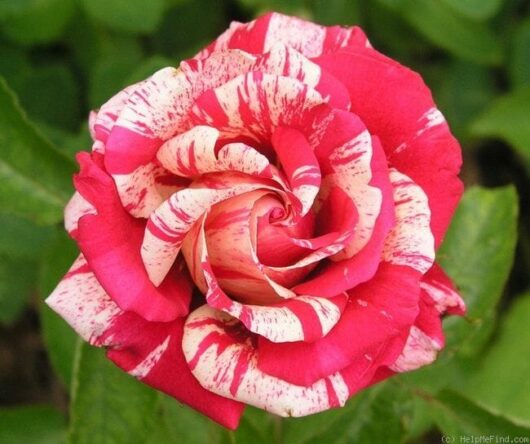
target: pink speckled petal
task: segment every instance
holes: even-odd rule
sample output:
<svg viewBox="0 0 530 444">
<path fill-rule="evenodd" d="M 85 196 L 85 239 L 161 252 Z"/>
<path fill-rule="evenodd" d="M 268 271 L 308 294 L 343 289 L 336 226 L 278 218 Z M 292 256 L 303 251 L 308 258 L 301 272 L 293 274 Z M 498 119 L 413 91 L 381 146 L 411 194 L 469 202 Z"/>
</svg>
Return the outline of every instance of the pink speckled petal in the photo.
<svg viewBox="0 0 530 444">
<path fill-rule="evenodd" d="M 336 391 L 341 392 L 342 406 L 347 398 L 347 389 L 341 375 L 333 375 L 318 381 L 307 387 L 295 385 L 262 372 L 257 366 L 257 352 L 254 346 L 252 334 L 245 333 L 243 326 L 235 319 L 206 305 L 204 305 L 190 314 L 185 325 L 182 345 L 185 357 L 192 372 L 202 386 L 208 390 L 228 398 L 235 399 L 266 410 L 281 416 L 302 416 L 318 412 L 336 406 Z"/>
<path fill-rule="evenodd" d="M 394 169 L 390 169 L 390 180 L 394 189 L 394 197 L 396 224 L 387 237 L 383 249 L 383 260 L 394 264 L 410 266 L 424 274 L 430 269 L 434 261 L 435 254 L 434 247 L 434 238 L 430 228 L 430 219 L 431 215 L 428 198 L 423 190 L 408 177 Z"/>
<path fill-rule="evenodd" d="M 332 53 L 344 47 L 369 46 L 367 38 L 359 27 L 347 27 L 336 26 L 326 27 L 295 17 L 286 16 L 272 11 L 248 23 L 232 22 L 231 27 L 195 57 L 204 58 L 216 51 L 231 48 L 235 48 L 258 54 L 269 51 L 278 42 L 284 45 L 292 47 L 307 57 L 316 57 L 325 53 Z"/>
</svg>

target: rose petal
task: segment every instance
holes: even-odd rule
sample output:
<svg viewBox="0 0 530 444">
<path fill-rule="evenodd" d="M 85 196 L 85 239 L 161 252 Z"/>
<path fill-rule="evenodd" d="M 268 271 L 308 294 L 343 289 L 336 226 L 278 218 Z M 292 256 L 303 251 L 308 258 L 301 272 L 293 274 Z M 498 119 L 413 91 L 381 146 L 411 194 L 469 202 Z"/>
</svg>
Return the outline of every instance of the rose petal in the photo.
<svg viewBox="0 0 530 444">
<path fill-rule="evenodd" d="M 431 214 L 428 199 L 423 190 L 408 177 L 394 169 L 390 169 L 390 180 L 394 189 L 394 200 L 396 216 L 396 224 L 387 237 L 383 250 L 383 260 L 392 263 L 411 267 L 424 274 L 431 268 L 435 256 L 433 235 L 430 226 L 430 218 Z"/>
<path fill-rule="evenodd" d="M 144 229 L 144 224 L 128 215 L 122 207 L 112 180 L 87 153 L 80 153 L 77 157 L 82 169 L 75 179 L 75 185 L 79 193 L 97 210 L 97 214 L 88 214 L 79 219 L 76 239 L 82 252 L 98 280 L 117 304 L 124 310 L 132 310 L 150 321 L 169 321 L 187 313 L 191 294 L 191 285 L 180 264 L 176 264 L 174 269 L 158 290 L 150 282 L 140 256 L 140 247 Z"/>
<path fill-rule="evenodd" d="M 256 71 L 290 77 L 298 80 L 318 91 L 323 97 L 328 98 L 328 102 L 335 108 L 344 109 L 349 109 L 350 105 L 350 101 L 348 92 L 344 85 L 330 74 L 322 70 L 318 65 L 311 61 L 291 46 L 287 46 L 282 43 L 278 42 L 271 47 L 269 52 L 259 56 L 251 70 Z"/>
<path fill-rule="evenodd" d="M 333 402 L 336 398 L 336 390 L 340 393 L 347 392 L 341 377 L 337 375 L 317 382 L 309 387 L 297 386 L 266 374 L 259 370 L 256 364 L 257 354 L 252 342 L 252 337 L 242 331 L 242 326 L 238 321 L 223 313 L 205 305 L 191 313 L 186 322 L 182 344 L 185 357 L 192 372 L 204 388 L 220 395 L 250 404 L 282 416 L 302 416 L 328 409 L 333 406 Z M 343 405 L 347 397 L 341 396 Z"/>
<path fill-rule="evenodd" d="M 87 214 L 96 214 L 96 210 L 80 193 L 76 191 L 71 198 L 67 204 L 64 211 L 64 222 L 65 228 L 69 235 L 75 238 L 76 236 L 78 225 L 78 220 L 83 216 Z"/>
<path fill-rule="evenodd" d="M 290 286 L 297 284 L 304 275 L 323 260 L 331 257 L 344 249 L 354 234 L 357 226 L 358 216 L 357 210 L 349 196 L 339 187 L 334 187 L 328 193 L 320 207 L 317 217 L 317 236 L 309 239 L 291 238 L 292 242 L 298 247 L 306 249 L 307 254 L 302 255 L 295 262 L 281 266 L 265 266 L 264 270 L 268 276 L 277 281 L 296 276 L 296 280 L 288 280 L 285 284 Z M 342 292 L 338 291 L 328 295 L 326 292 L 321 293 L 310 293 L 316 296 L 334 296 Z M 300 285 L 296 285 L 296 293 L 305 294 L 299 290 Z"/>
<path fill-rule="evenodd" d="M 380 189 L 382 193 L 382 207 L 375 223 L 374 229 L 368 242 L 360 251 L 351 258 L 330 263 L 324 266 L 316 276 L 294 287 L 294 291 L 299 294 L 307 294 L 325 296 L 331 296 L 350 289 L 361 283 L 365 282 L 374 276 L 379 265 L 381 253 L 386 236 L 395 223 L 393 196 L 392 195 L 393 190 L 388 178 L 388 170 L 384 153 L 377 138 L 372 138 L 373 153 L 371 163 L 372 178 L 369 184 Z M 328 212 L 324 211 L 324 214 L 336 214 L 336 211 Z"/>
<path fill-rule="evenodd" d="M 216 147 L 219 131 L 212 127 L 206 126 L 196 126 L 191 129 L 172 138 L 165 142 L 157 153 L 157 158 L 163 166 L 174 174 L 185 177 L 196 177 L 206 173 L 234 171 L 265 178 L 273 178 L 272 167 L 267 158 L 251 147 L 241 143 L 232 143 L 222 146 L 216 154 Z"/>
<path fill-rule="evenodd" d="M 410 330 L 405 346 L 397 360 L 389 367 L 392 371 L 399 372 L 411 371 L 434 362 L 438 353 L 444 346 L 444 337 L 440 315 L 434 305 L 434 301 L 430 298 L 426 292 L 422 290 L 421 297 L 419 303 L 419 314 Z"/>
<path fill-rule="evenodd" d="M 157 178 L 166 176 L 157 166 L 151 163 L 162 142 L 177 132 L 181 132 L 189 128 L 189 122 L 186 116 L 195 98 L 206 89 L 220 85 L 229 79 L 248 70 L 256 58 L 241 52 L 232 51 L 225 54 L 213 56 L 208 60 L 200 63 L 182 63 L 181 70 L 166 68 L 156 73 L 128 94 L 125 105 L 106 142 L 106 155 L 105 160 L 107 169 L 115 178 L 122 201 L 136 217 L 146 217 L 160 199 L 160 182 Z M 144 174 L 154 168 L 155 172 L 147 176 Z"/>
<path fill-rule="evenodd" d="M 331 299 L 310 297 L 300 297 L 289 299 L 277 304 L 266 306 L 243 304 L 235 300 L 230 299 L 219 285 L 209 260 L 203 228 L 197 224 L 187 240 L 184 252 L 192 277 L 206 297 L 207 303 L 211 306 L 224 311 L 241 320 L 250 331 L 264 336 L 273 341 L 313 341 L 327 334 L 340 318 L 346 299 L 344 294 Z"/>
<path fill-rule="evenodd" d="M 209 260 L 212 269 L 216 276 L 220 286 L 233 297 L 244 303 L 265 304 L 279 302 L 284 298 L 291 297 L 295 295 L 278 282 L 273 281 L 268 277 L 258 259 L 255 245 L 256 227 L 253 221 L 258 211 L 260 215 L 271 211 L 272 208 L 283 208 L 280 200 L 271 196 L 267 190 L 258 190 L 233 197 L 221 203 L 212 209 L 206 220 L 204 233 Z"/>
<path fill-rule="evenodd" d="M 231 48 L 235 48 L 258 54 L 269 51 L 271 47 L 279 42 L 287 46 L 293 47 L 307 57 L 316 57 L 324 53 L 331 52 L 346 46 L 365 46 L 369 45 L 365 35 L 359 27 L 346 28 L 338 26 L 326 27 L 303 20 L 296 17 L 291 17 L 273 12 L 262 16 L 248 23 L 232 22 L 231 27 L 195 57 L 203 58 L 215 51 Z"/>
<path fill-rule="evenodd" d="M 463 190 L 462 183 L 457 177 L 461 164 L 461 151 L 458 143 L 451 134 L 445 120 L 435 106 L 430 92 L 419 75 L 371 49 L 356 47 L 330 54 L 324 55 L 315 60 L 321 67 L 343 82 L 349 91 L 353 112 L 360 116 L 370 131 L 380 138 L 391 165 L 414 180 L 427 194 L 432 212 L 431 227 L 435 236 L 436 246 L 440 244 Z"/>
<path fill-rule="evenodd" d="M 402 338 L 401 346 L 394 357 L 398 355 L 403 347 L 410 327 L 416 318 L 418 312 L 419 288 L 419 273 L 410 268 L 388 264 L 382 264 L 374 278 L 350 291 L 350 300 L 335 327 L 323 338 L 311 343 L 299 342 L 277 344 L 262 338 L 259 339 L 259 350 L 258 367 L 266 373 L 294 384 L 306 386 L 326 376 L 346 368 L 355 361 L 366 366 L 366 360 L 373 361 L 379 350 L 396 340 Z M 311 362 L 311 365 L 299 365 L 300 362 Z"/>
<path fill-rule="evenodd" d="M 316 106 L 325 102 L 320 93 L 301 82 L 292 78 L 257 72 L 251 72 L 232 79 L 221 86 L 203 93 L 196 101 L 190 116 L 195 125 L 208 125 L 216 127 L 224 138 L 230 139 L 246 137 L 259 143 L 268 143 L 274 130 L 280 126 L 295 127 L 300 127 L 308 112 Z"/>
<path fill-rule="evenodd" d="M 339 187 L 345 191 L 355 203 L 359 216 L 355 236 L 346 247 L 343 252 L 335 256 L 334 260 L 340 260 L 351 257 L 365 246 L 370 239 L 382 205 L 382 191 L 371 184 L 372 180 L 371 160 L 373 155 L 372 137 L 360 119 L 353 114 L 338 110 L 334 110 L 329 112 L 329 117 L 325 115 L 319 118 L 324 122 L 325 129 L 319 128 L 317 132 L 319 137 L 312 141 L 316 155 L 321 166 L 323 175 L 321 195 L 325 196 L 330 187 Z"/>
<path fill-rule="evenodd" d="M 184 179 L 172 176 L 166 169 L 153 162 L 150 162 L 139 167 L 129 174 L 114 174 L 113 177 L 122 205 L 132 216 L 137 217 L 146 218 L 171 195 L 188 185 L 189 181 Z"/>
<path fill-rule="evenodd" d="M 47 298 L 46 303 L 69 323 L 82 338 L 94 345 L 108 347 L 107 356 L 125 371 L 147 384 L 172 396 L 198 410 L 223 425 L 232 429 L 236 428 L 243 409 L 243 405 L 216 395 L 202 388 L 191 373 L 182 353 L 183 318 L 170 323 L 148 322 L 134 313 L 122 311 L 99 284 L 83 256 L 81 255 L 51 295 Z"/>
<path fill-rule="evenodd" d="M 105 144 L 112 129 L 121 112 L 126 104 L 128 99 L 133 91 L 143 83 L 139 82 L 125 88 L 112 97 L 102 105 L 100 109 L 90 114 L 89 125 L 89 130 L 94 141 L 93 150 L 103 154 L 105 151 Z"/>
<path fill-rule="evenodd" d="M 301 132 L 291 128 L 279 127 L 273 132 L 271 141 L 278 158 L 287 177 L 292 191 L 302 204 L 302 210 L 299 216 L 305 216 L 311 208 L 320 188 L 321 180 L 320 168 L 314 153 L 305 137 Z"/>
<path fill-rule="evenodd" d="M 421 285 L 422 290 L 424 290 L 434 302 L 437 310 L 442 314 L 446 312 L 450 314 L 463 315 L 465 314 L 466 310 L 465 304 L 461 297 L 456 290 L 451 280 L 436 262 L 423 278 Z"/>
<path fill-rule="evenodd" d="M 83 255 L 79 255 L 67 273 L 47 299 L 46 303 L 57 313 L 70 324 L 73 329 L 86 341 L 94 345 L 101 345 L 100 339 L 103 333 L 110 328 L 114 319 L 123 312 L 106 293 L 97 280 Z"/>
<path fill-rule="evenodd" d="M 244 177 L 240 175 L 229 175 L 225 173 L 219 176 L 217 183 L 214 178 L 210 177 L 207 183 L 199 183 L 193 188 L 183 189 L 174 194 L 157 208 L 151 215 L 147 224 L 141 248 L 141 255 L 150 279 L 155 285 L 159 285 L 165 277 L 173 264 L 188 232 L 195 222 L 214 205 L 222 201 L 241 194 L 260 189 L 267 189 L 276 190 L 273 186 L 256 178 Z"/>
</svg>

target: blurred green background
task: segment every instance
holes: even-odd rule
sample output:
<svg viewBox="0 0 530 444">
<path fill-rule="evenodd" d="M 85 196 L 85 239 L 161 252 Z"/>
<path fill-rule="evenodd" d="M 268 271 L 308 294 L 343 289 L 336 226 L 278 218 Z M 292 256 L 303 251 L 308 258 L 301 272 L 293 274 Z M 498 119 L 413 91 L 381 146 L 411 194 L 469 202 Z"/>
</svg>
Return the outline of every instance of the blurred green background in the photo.
<svg viewBox="0 0 530 444">
<path fill-rule="evenodd" d="M 187 443 L 439 443 L 446 436 L 462 443 L 461 436 L 530 437 L 530 291 L 530 1 L 521 0 L 0 0 L 0 75 L 6 80 L 0 82 L 0 444 L 38 443 L 142 444 Z M 190 56 L 224 30 L 232 20 L 247 21 L 265 11 L 274 9 L 327 24 L 361 25 L 377 49 L 421 73 L 463 147 L 465 162 L 462 176 L 468 189 L 438 258 L 460 288 L 470 311 L 465 319 L 446 319 L 447 346 L 435 365 L 376 386 L 353 398 L 345 408 L 298 420 L 282 420 L 249 408 L 237 433 L 227 432 L 185 407 L 135 382 L 103 359 L 102 352 L 81 344 L 66 324 L 42 304 L 43 298 L 52 290 L 77 253 L 61 227 L 62 209 L 72 191 L 73 154 L 90 147 L 86 115 L 123 87 Z"/>
</svg>

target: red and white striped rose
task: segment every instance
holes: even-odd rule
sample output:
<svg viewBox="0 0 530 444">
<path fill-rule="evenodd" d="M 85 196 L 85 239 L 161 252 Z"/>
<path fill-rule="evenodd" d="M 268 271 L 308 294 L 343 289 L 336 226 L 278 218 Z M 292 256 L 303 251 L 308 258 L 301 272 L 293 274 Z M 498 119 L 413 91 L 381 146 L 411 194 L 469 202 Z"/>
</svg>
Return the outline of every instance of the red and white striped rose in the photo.
<svg viewBox="0 0 530 444">
<path fill-rule="evenodd" d="M 343 405 L 356 391 L 398 372 L 408 371 L 433 362 L 444 341 L 440 318 L 445 312 L 461 314 L 465 308 L 451 282 L 433 261 L 463 188 L 457 176 L 462 161 L 459 147 L 420 76 L 374 50 L 359 28 L 325 27 L 283 15 L 269 14 L 247 24 L 236 23 L 193 59 L 182 62 L 179 68 L 164 68 L 146 80 L 126 88 L 89 116 L 94 145 L 91 153 L 79 153 L 80 173 L 74 178 L 76 191 L 65 211 L 65 226 L 82 253 L 47 301 L 87 342 L 108 348 L 107 356 L 126 372 L 202 412 L 227 427 L 235 428 L 246 403 L 280 415 L 301 416 Z"/>
</svg>

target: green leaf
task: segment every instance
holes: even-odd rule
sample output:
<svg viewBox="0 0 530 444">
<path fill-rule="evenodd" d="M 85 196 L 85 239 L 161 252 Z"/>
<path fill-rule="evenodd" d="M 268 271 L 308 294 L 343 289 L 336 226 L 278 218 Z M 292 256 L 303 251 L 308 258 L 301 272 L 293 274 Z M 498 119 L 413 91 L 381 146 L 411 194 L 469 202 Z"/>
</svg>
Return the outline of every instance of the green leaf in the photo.
<svg viewBox="0 0 530 444">
<path fill-rule="evenodd" d="M 496 316 L 496 308 L 512 266 L 517 234 L 517 217 L 518 213 L 517 196 L 514 188 L 510 186 L 494 189 L 487 189 L 474 187 L 467 190 L 456 212 L 449 230 L 437 256 L 439 262 L 456 284 L 466 304 L 468 311 L 466 317 L 451 316 L 444 320 L 444 330 L 446 338 L 446 347 L 433 365 L 427 366 L 417 371 L 400 375 L 400 380 L 429 391 L 435 392 L 461 379 L 466 372 L 465 358 L 472 358 L 479 355 L 491 333 Z M 480 255 L 476 252 L 480 246 Z"/>
<path fill-rule="evenodd" d="M 80 117 L 79 94 L 77 82 L 67 64 L 63 62 L 54 62 L 41 67 L 35 67 L 25 73 L 13 87 L 16 91 L 22 106 L 32 119 L 37 120 L 71 130 L 76 128 Z"/>
<path fill-rule="evenodd" d="M 19 14 L 31 7 L 35 0 L 3 0 L 0 4 L 0 20 L 4 20 L 10 17 L 15 14 Z"/>
<path fill-rule="evenodd" d="M 0 225 L 2 228 L 0 231 L 0 255 L 4 255 L 12 258 L 36 260 L 40 259 L 45 251 L 54 240 L 56 236 L 57 231 L 55 227 L 41 226 L 35 224 L 25 219 L 11 215 L 4 214 L 0 213 Z"/>
<path fill-rule="evenodd" d="M 159 55 L 155 55 L 145 60 L 130 73 L 126 79 L 125 84 L 132 84 L 145 79 L 149 77 L 159 70 L 165 67 L 178 65 L 179 61 Z"/>
<path fill-rule="evenodd" d="M 382 3 L 398 11 L 402 17 L 433 43 L 459 57 L 479 64 L 496 65 L 502 61 L 502 47 L 496 35 L 485 25 L 465 18 L 459 15 L 441 1 L 431 0 L 378 0 Z"/>
<path fill-rule="evenodd" d="M 410 404 L 410 413 L 404 416 L 403 418 L 406 422 L 407 435 L 406 436 L 405 442 L 422 442 L 418 439 L 427 433 L 433 426 L 434 422 L 429 411 L 429 406 L 423 398 L 411 396 L 409 400 Z"/>
<path fill-rule="evenodd" d="M 476 136 L 502 139 L 511 144 L 516 151 L 521 155 L 526 163 L 526 167 L 530 172 L 530 126 L 528 123 L 528 117 L 530 114 L 530 85 L 529 86 L 516 90 L 494 101 L 487 110 L 478 117 L 472 124 L 470 128 L 471 133 Z"/>
<path fill-rule="evenodd" d="M 49 358 L 56 373 L 67 387 L 71 385 L 75 348 L 78 338 L 74 330 L 58 315 L 43 302 L 40 307 L 40 314 L 41 330 Z M 42 262 L 39 279 L 39 291 L 42 301 L 52 292 L 72 264 L 78 253 L 76 245 L 65 233 L 61 233 L 47 251 Z"/>
<path fill-rule="evenodd" d="M 80 151 L 89 151 L 93 143 L 88 127 L 88 123 L 83 123 L 81 129 L 75 133 L 42 123 L 41 121 L 35 124 L 42 132 L 57 148 L 59 150 L 68 156 L 69 158 L 74 159 L 76 154 Z"/>
<path fill-rule="evenodd" d="M 514 87 L 520 87 L 530 83 L 530 19 L 525 19 L 518 27 L 513 38 L 508 67 L 508 72 L 512 83 Z"/>
<path fill-rule="evenodd" d="M 434 51 L 431 45 L 418 33 L 416 29 L 407 22 L 398 12 L 395 5 L 388 6 L 385 0 L 380 0 L 380 2 L 374 2 L 366 11 L 367 24 L 372 31 L 369 36 L 371 43 L 377 48 L 381 48 L 385 53 L 392 54 L 395 58 L 408 65 L 417 62 L 418 57 L 423 57 L 427 54 Z M 423 75 L 430 65 L 425 65 L 422 68 Z"/>
<path fill-rule="evenodd" d="M 255 15 L 257 16 L 269 11 L 276 11 L 282 13 L 294 15 L 307 18 L 308 10 L 305 0 L 292 0 L 288 2 L 284 0 L 239 0 L 240 4 L 254 11 Z"/>
<path fill-rule="evenodd" d="M 22 44 L 29 45 L 52 42 L 60 38 L 65 28 L 73 15 L 74 9 L 74 0 L 24 0 L 19 7 L 12 7 L 2 15 L 0 12 L 0 20 L 4 22 L 1 26 L 2 31 L 9 39 Z"/>
<path fill-rule="evenodd" d="M 314 20 L 325 25 L 350 25 L 359 24 L 361 20 L 361 6 L 359 0 L 309 0 L 310 7 Z"/>
<path fill-rule="evenodd" d="M 502 5 L 502 0 L 441 0 L 460 14 L 475 20 L 486 20 L 494 16 L 498 12 Z"/>
<path fill-rule="evenodd" d="M 61 413 L 52 407 L 44 406 L 24 406 L 26 407 L 9 408 L 0 410 L 0 444 L 61 444 L 65 442 L 65 420 Z"/>
<path fill-rule="evenodd" d="M 250 406 L 246 408 L 244 414 L 241 419 L 238 429 L 233 432 L 227 432 L 232 436 L 224 437 L 227 443 L 233 442 L 238 443 L 268 444 L 272 442 L 276 442 L 281 441 L 281 424 L 282 420 L 280 417 L 274 416 L 262 410 Z"/>
<path fill-rule="evenodd" d="M 300 444 L 305 444 L 311 442 L 315 437 L 322 436 L 326 437 L 333 434 L 333 431 L 347 426 L 349 422 L 349 418 L 353 418 L 358 407 L 367 397 L 367 392 L 362 392 L 349 400 L 343 408 L 327 410 L 316 415 L 299 418 L 290 418 L 281 420 L 281 425 L 283 441 L 287 443 Z"/>
<path fill-rule="evenodd" d="M 392 444 L 400 442 L 405 434 L 405 430 L 401 418 L 407 406 L 406 399 L 407 393 L 394 384 L 388 382 L 379 384 L 361 392 L 348 401 L 345 407 L 338 409 L 303 418 L 282 420 L 283 433 L 283 442 L 291 444 L 329 444 L 353 442 L 366 443 L 385 443 Z"/>
<path fill-rule="evenodd" d="M 194 0 L 179 4 L 166 11 L 162 22 L 153 36 L 153 41 L 156 52 L 175 59 L 177 63 L 183 58 L 192 56 L 200 49 L 218 36 L 226 27 L 226 15 L 224 2 L 216 0 Z M 200 11 L 200 25 L 197 24 L 197 11 Z"/>
<path fill-rule="evenodd" d="M 467 319 L 459 317 L 450 317 L 443 323 L 446 334 L 446 346 L 449 350 L 456 349 L 465 355 L 473 356 L 479 353 L 480 349 L 491 330 L 496 314 L 496 306 L 501 296 L 512 266 L 517 236 L 517 222 L 518 210 L 517 195 L 514 187 L 509 186 L 493 189 L 487 189 L 474 187 L 467 190 L 457 210 L 443 244 L 438 253 L 438 261 L 455 282 L 466 303 L 467 309 Z M 476 253 L 480 246 L 480 254 Z"/>
<path fill-rule="evenodd" d="M 158 415 L 154 434 L 152 434 L 146 444 L 170 444 L 180 442 L 188 444 L 219 443 L 222 433 L 227 433 L 225 429 L 189 407 L 181 404 L 173 398 L 163 394 L 159 393 Z"/>
<path fill-rule="evenodd" d="M 148 4 L 143 0 L 82 0 L 82 5 L 89 16 L 96 21 L 115 30 L 136 33 L 150 33 L 156 29 L 163 15 L 165 7 L 165 0 L 150 0 Z"/>
<path fill-rule="evenodd" d="M 516 299 L 504 319 L 500 333 L 493 345 L 482 358 L 479 367 L 473 371 L 473 376 L 467 383 L 465 389 L 466 394 L 490 409 L 518 422 L 523 423 L 530 427 L 530 368 L 530 331 L 528 327 L 528 319 L 530 319 L 530 292 L 527 293 Z"/>
<path fill-rule="evenodd" d="M 55 149 L 29 122 L 13 94 L 2 79 L 0 79 L 0 205 L 3 211 L 32 219 L 39 223 L 55 223 L 62 219 L 63 208 L 71 193 L 71 176 L 75 169 L 75 164 L 65 156 Z"/>
<path fill-rule="evenodd" d="M 454 61 L 444 69 L 439 83 L 440 87 L 434 92 L 437 104 L 444 114 L 450 124 L 451 129 L 461 141 L 468 136 L 468 125 L 491 101 L 495 95 L 495 80 L 491 71 L 481 66 L 461 61 Z"/>
<path fill-rule="evenodd" d="M 47 247 L 52 243 L 56 233 L 55 227 L 44 227 L 36 225 L 25 219 L 0 213 L 0 254 L 0 324 L 8 325 L 16 321 L 23 310 L 36 287 L 38 262 L 42 257 Z"/>
<path fill-rule="evenodd" d="M 15 259 L 8 257 L 0 256 L 0 324 L 9 325 L 17 319 L 23 310 L 30 296 L 35 284 L 36 278 L 36 263 L 27 260 Z"/>
<path fill-rule="evenodd" d="M 530 437 L 530 429 L 515 425 L 503 416 L 493 414 L 472 401 L 453 391 L 442 391 L 436 398 L 429 401 L 431 405 L 433 417 L 435 421 L 445 435 L 457 439 L 462 436 L 469 436 L 482 437 L 491 435 L 503 437 L 509 437 L 512 439 L 518 437 Z"/>
<path fill-rule="evenodd" d="M 141 62 L 143 57 L 142 50 L 139 43 L 136 39 L 124 38 L 105 38 L 101 43 L 101 47 L 96 59 L 91 67 L 89 82 L 89 103 L 91 108 L 98 108 L 111 97 L 118 93 L 123 88 L 128 85 L 127 79 L 137 68 Z"/>
<path fill-rule="evenodd" d="M 90 20 L 85 14 L 76 14 L 70 25 L 65 32 L 65 37 L 66 43 L 74 61 L 81 71 L 80 74 L 87 79 L 95 64 L 101 59 L 124 53 L 128 56 L 131 46 L 136 54 L 141 52 L 138 44 L 136 36 L 126 35 L 120 34 L 99 25 Z"/>
<path fill-rule="evenodd" d="M 32 54 L 32 63 L 30 63 L 29 52 L 17 47 L 0 44 L 0 72 L 18 97 L 22 106 L 29 115 L 31 119 L 71 130 L 78 129 L 80 117 L 80 95 L 79 80 L 74 75 L 69 59 L 55 52 L 42 49 Z"/>
<path fill-rule="evenodd" d="M 106 358 L 103 349 L 95 348 L 81 342 L 78 352 L 72 387 L 72 398 L 70 414 L 71 418 L 69 436 L 69 443 L 74 444 L 144 444 L 152 433 L 155 427 L 157 400 L 157 392 L 137 381 L 131 376 L 119 369 Z"/>
<path fill-rule="evenodd" d="M 17 80 L 31 69 L 29 58 L 26 49 L 13 45 L 9 45 L 1 41 L 0 46 L 0 54 L 3 54 L 0 58 L 0 75 L 4 77 L 9 84 L 13 85 Z"/>
</svg>

